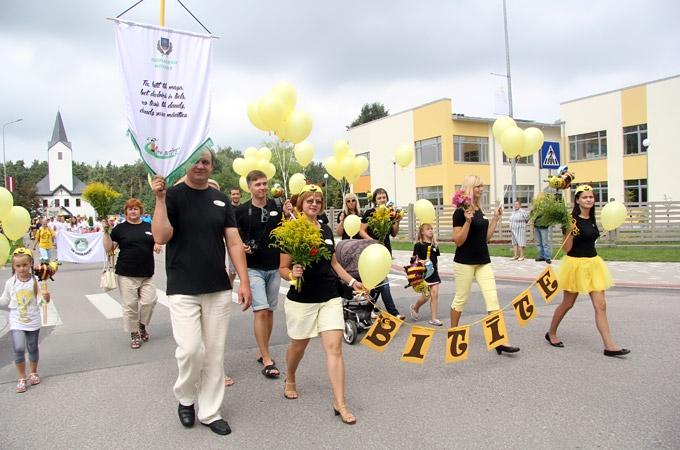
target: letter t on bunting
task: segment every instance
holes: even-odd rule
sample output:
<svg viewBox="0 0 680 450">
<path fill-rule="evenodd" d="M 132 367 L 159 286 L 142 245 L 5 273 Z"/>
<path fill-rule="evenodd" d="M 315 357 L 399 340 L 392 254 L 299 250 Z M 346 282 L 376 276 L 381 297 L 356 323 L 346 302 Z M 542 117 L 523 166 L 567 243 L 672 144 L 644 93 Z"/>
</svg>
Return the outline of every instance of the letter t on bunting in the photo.
<svg viewBox="0 0 680 450">
<path fill-rule="evenodd" d="M 422 364 L 428 352 L 434 333 L 434 329 L 423 327 L 413 326 L 405 344 L 401 360 L 403 362 Z"/>
<path fill-rule="evenodd" d="M 452 328 L 448 329 L 447 338 L 445 363 L 464 361 L 468 358 L 469 338 L 469 326 Z"/>
<path fill-rule="evenodd" d="M 384 351 L 398 331 L 403 322 L 395 317 L 381 310 L 380 316 L 375 321 L 373 325 L 369 330 L 361 343 L 379 352 L 384 352 Z"/>
<path fill-rule="evenodd" d="M 489 351 L 501 345 L 506 345 L 508 342 L 507 332 L 503 312 L 499 311 L 496 313 L 486 316 L 483 322 L 483 328 L 488 350 Z"/>
<path fill-rule="evenodd" d="M 535 318 L 536 309 L 530 290 L 527 289 L 515 298 L 512 302 L 512 304 L 516 314 L 517 320 L 520 326 L 523 327 L 531 320 Z"/>
<path fill-rule="evenodd" d="M 535 281 L 546 303 L 550 303 L 555 295 L 559 292 L 559 288 L 556 276 L 551 266 L 548 266 L 539 276 Z"/>
</svg>

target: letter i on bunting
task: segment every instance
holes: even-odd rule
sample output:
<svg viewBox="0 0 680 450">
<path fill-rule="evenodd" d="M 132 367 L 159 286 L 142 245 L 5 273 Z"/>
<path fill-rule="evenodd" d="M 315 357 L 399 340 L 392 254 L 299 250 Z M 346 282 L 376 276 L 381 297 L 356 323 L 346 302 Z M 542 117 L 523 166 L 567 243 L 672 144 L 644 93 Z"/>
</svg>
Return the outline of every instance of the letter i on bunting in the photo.
<svg viewBox="0 0 680 450">
<path fill-rule="evenodd" d="M 411 363 L 422 364 L 427 354 L 435 331 L 431 328 L 413 326 L 410 334 L 407 339 L 402 356 L 401 361 Z"/>
<path fill-rule="evenodd" d="M 387 347 L 398 331 L 403 322 L 395 317 L 381 310 L 381 313 L 367 333 L 361 343 L 379 352 L 383 352 Z"/>
<path fill-rule="evenodd" d="M 548 266 L 538 277 L 535 282 L 545 301 L 548 305 L 559 291 L 559 288 L 556 276 L 551 266 Z"/>
<path fill-rule="evenodd" d="M 469 339 L 469 326 L 465 326 L 464 327 L 448 328 L 445 363 L 465 361 L 468 357 Z"/>
<path fill-rule="evenodd" d="M 483 322 L 483 328 L 488 351 L 492 350 L 500 345 L 504 345 L 508 343 L 508 338 L 503 312 L 500 311 L 496 313 L 488 315 Z"/>
<path fill-rule="evenodd" d="M 531 320 L 535 318 L 536 309 L 530 290 L 528 289 L 519 295 L 511 302 L 515 312 L 517 320 L 520 326 L 523 327 Z"/>
</svg>

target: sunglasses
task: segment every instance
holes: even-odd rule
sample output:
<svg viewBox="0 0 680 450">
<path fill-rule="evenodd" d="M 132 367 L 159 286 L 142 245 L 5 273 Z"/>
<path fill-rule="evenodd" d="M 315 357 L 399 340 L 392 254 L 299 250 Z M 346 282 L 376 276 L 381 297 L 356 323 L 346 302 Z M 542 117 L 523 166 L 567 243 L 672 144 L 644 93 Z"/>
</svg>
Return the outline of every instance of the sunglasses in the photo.
<svg viewBox="0 0 680 450">
<path fill-rule="evenodd" d="M 352 202 L 356 202 L 356 199 L 350 199 L 346 200 L 347 203 Z"/>
<path fill-rule="evenodd" d="M 310 200 L 305 200 L 304 204 L 305 203 L 309 205 L 315 204 L 319 205 L 321 205 L 323 204 L 323 200 L 319 199 L 308 199 Z"/>
</svg>

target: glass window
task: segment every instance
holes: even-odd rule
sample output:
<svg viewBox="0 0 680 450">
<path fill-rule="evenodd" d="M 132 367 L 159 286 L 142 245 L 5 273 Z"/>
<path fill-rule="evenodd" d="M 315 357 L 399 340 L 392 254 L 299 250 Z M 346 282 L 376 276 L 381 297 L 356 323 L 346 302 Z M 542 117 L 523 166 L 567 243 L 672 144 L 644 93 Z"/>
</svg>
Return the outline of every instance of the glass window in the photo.
<svg viewBox="0 0 680 450">
<path fill-rule="evenodd" d="M 647 179 L 638 179 L 634 180 L 624 180 L 624 189 L 627 202 L 638 203 L 643 203 L 647 202 Z"/>
<path fill-rule="evenodd" d="M 415 142 L 416 158 L 416 167 L 441 164 L 441 137 L 436 137 Z"/>
<path fill-rule="evenodd" d="M 54 199 L 54 207 L 60 207 L 60 200 L 58 199 Z"/>
<path fill-rule="evenodd" d="M 58 160 L 62 160 L 62 152 L 58 152 Z"/>
<path fill-rule="evenodd" d="M 516 185 L 516 197 L 522 204 L 524 208 L 529 204 L 530 204 L 534 197 L 534 185 Z M 504 188 L 505 195 L 504 198 L 504 205 L 513 205 L 512 194 L 512 189 L 511 185 L 505 185 Z"/>
<path fill-rule="evenodd" d="M 76 207 L 80 207 L 81 205 L 81 199 L 77 198 L 75 201 Z"/>
<path fill-rule="evenodd" d="M 581 160 L 601 158 L 607 156 L 607 141 L 606 130 L 596 132 L 577 135 L 569 136 L 570 160 Z"/>
<path fill-rule="evenodd" d="M 423 199 L 427 199 L 435 206 L 439 206 L 443 205 L 443 186 L 439 185 L 439 186 L 416 187 L 417 200 Z"/>
<path fill-rule="evenodd" d="M 490 204 L 490 197 L 489 193 L 490 189 L 490 185 L 483 185 L 484 189 L 480 201 L 481 199 L 481 205 L 482 209 L 488 209 Z M 457 191 L 462 188 L 462 185 L 455 185 L 455 191 L 453 192 Z M 451 200 L 452 199 L 448 199 L 449 205 Z"/>
<path fill-rule="evenodd" d="M 488 163 L 488 137 L 459 136 L 454 136 L 454 162 L 461 162 Z"/>
<path fill-rule="evenodd" d="M 47 199 L 43 199 L 42 204 L 43 202 L 43 207 L 47 208 L 49 205 L 48 206 L 48 201 Z"/>
<path fill-rule="evenodd" d="M 69 207 L 70 205 L 70 200 L 68 199 L 64 199 L 64 205 L 65 207 Z"/>
<path fill-rule="evenodd" d="M 624 150 L 624 155 L 647 153 L 647 148 L 642 143 L 647 137 L 647 124 L 642 124 L 638 125 L 623 128 Z"/>
<path fill-rule="evenodd" d="M 369 165 L 365 172 L 362 173 L 361 176 L 366 176 L 370 175 L 370 156 L 369 158 L 370 153 L 369 152 L 366 152 L 362 153 L 356 154 L 357 158 L 358 156 L 362 156 L 366 157 L 367 160 L 369 160 Z"/>
<path fill-rule="evenodd" d="M 593 182 L 589 184 L 593 189 L 596 204 L 601 205 L 605 205 L 608 201 L 608 182 Z"/>
<path fill-rule="evenodd" d="M 521 157 L 517 160 L 517 164 L 520 165 L 529 165 L 533 166 L 533 155 L 532 155 L 525 157 Z M 508 159 L 505 153 L 503 153 L 503 163 L 508 165 L 511 163 Z"/>
</svg>

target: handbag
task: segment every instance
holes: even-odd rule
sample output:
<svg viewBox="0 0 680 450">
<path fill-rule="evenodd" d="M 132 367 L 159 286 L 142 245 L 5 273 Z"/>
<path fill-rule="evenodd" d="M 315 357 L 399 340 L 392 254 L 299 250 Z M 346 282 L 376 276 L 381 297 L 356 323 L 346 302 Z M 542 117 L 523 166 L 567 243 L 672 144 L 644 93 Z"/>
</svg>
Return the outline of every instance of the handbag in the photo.
<svg viewBox="0 0 680 450">
<path fill-rule="evenodd" d="M 100 287 L 106 292 L 117 288 L 117 280 L 115 272 L 114 258 L 113 254 L 107 257 L 107 258 L 104 264 L 100 281 Z"/>
</svg>

